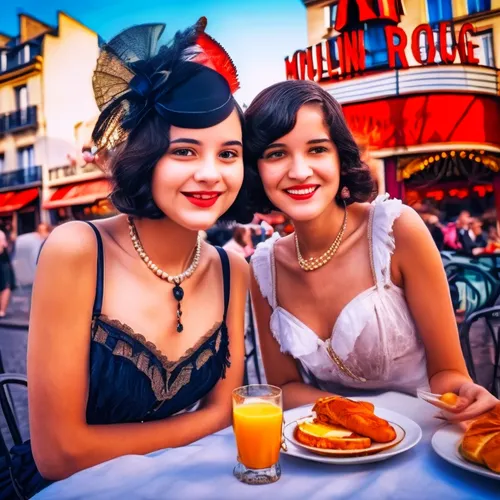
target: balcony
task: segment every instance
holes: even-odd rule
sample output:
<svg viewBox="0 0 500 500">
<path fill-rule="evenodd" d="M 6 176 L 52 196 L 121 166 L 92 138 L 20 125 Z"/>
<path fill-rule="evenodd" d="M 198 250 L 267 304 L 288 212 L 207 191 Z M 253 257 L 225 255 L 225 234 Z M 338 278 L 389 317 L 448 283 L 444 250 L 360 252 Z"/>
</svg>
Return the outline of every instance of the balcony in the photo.
<svg viewBox="0 0 500 500">
<path fill-rule="evenodd" d="M 23 169 L 19 169 L 7 172 L 0 174 L 0 189 L 5 188 L 19 187 L 22 186 L 29 185 L 41 182 L 42 176 L 42 171 L 40 166 L 33 166 Z"/>
<path fill-rule="evenodd" d="M 0 114 L 0 136 L 9 133 L 15 133 L 27 129 L 37 127 L 37 106 L 31 106 L 10 113 Z"/>
<path fill-rule="evenodd" d="M 103 178 L 106 176 L 101 169 L 91 162 L 83 165 L 68 165 L 53 167 L 48 170 L 48 179 L 46 179 L 48 186 L 53 187 L 64 185 L 70 183 L 85 181 Z"/>
</svg>

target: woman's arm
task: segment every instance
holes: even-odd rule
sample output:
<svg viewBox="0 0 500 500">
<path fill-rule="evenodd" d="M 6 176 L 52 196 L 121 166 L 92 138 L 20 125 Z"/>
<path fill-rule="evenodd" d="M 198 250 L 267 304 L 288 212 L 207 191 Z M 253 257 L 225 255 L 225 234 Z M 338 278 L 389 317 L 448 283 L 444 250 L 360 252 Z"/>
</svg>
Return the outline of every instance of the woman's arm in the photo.
<svg viewBox="0 0 500 500">
<path fill-rule="evenodd" d="M 220 381 L 208 397 L 205 405 L 199 411 L 177 415 L 161 421 L 143 423 L 106 425 L 87 425 L 86 418 L 91 319 L 95 290 L 96 262 L 96 240 L 90 227 L 76 221 L 56 229 L 48 239 L 42 251 L 34 285 L 28 349 L 28 366 L 30 421 L 33 452 L 40 474 L 49 479 L 62 479 L 80 470 L 126 454 L 145 454 L 162 448 L 183 446 L 225 427 L 230 421 L 231 401 L 230 390 L 240 383 L 243 363 L 243 318 L 245 275 L 243 264 L 232 262 L 233 287 L 228 320 L 233 366 L 227 370 L 227 378 Z"/>
<path fill-rule="evenodd" d="M 249 265 L 242 256 L 230 251 L 226 251 L 229 257 L 231 277 L 230 300 L 226 322 L 228 329 L 231 367 L 227 369 L 225 378 L 220 380 L 215 387 L 204 400 L 202 408 L 212 408 L 218 413 L 219 426 L 216 431 L 231 425 L 232 415 L 232 391 L 242 385 L 245 362 L 245 346 L 244 342 L 245 316 L 245 310 L 249 284 Z"/>
<path fill-rule="evenodd" d="M 403 212 L 394 225 L 394 234 L 396 245 L 392 268 L 401 274 L 406 299 L 425 347 L 427 362 L 428 376 L 432 392 L 437 393 L 456 392 L 469 402 L 464 404 L 463 410 L 455 416 L 461 419 L 472 418 L 490 409 L 498 401 L 485 389 L 471 382 L 462 353 L 447 280 L 440 256 L 428 230 L 416 212 L 408 207 L 403 207 Z"/>
<path fill-rule="evenodd" d="M 303 382 L 295 361 L 292 357 L 281 352 L 279 344 L 274 338 L 270 330 L 270 319 L 272 311 L 266 300 L 262 295 L 253 273 L 251 273 L 251 292 L 252 300 L 260 342 L 260 346 L 267 380 L 269 384 L 282 388 L 284 410 L 302 405 L 314 403 L 318 398 L 332 395 Z"/>
</svg>

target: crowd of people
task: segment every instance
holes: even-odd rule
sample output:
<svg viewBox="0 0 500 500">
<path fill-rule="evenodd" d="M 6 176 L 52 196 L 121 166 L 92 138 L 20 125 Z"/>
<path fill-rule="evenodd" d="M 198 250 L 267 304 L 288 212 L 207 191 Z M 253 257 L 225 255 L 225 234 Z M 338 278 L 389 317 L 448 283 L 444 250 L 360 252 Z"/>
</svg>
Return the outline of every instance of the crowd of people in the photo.
<svg viewBox="0 0 500 500">
<path fill-rule="evenodd" d="M 472 216 L 469 210 L 462 210 L 459 214 L 455 221 L 446 223 L 442 222 L 442 216 L 438 211 L 429 207 L 417 206 L 416 208 L 432 235 L 434 241 L 439 250 L 450 250 L 473 255 L 500 253 L 500 238 L 495 218 L 486 213 L 479 216 Z"/>
</svg>

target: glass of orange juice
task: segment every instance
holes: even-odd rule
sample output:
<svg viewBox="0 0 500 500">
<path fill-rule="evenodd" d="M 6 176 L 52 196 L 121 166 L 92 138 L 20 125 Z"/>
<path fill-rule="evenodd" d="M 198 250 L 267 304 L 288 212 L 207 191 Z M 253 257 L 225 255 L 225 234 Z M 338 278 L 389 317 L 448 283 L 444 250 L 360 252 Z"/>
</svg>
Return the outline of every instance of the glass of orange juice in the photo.
<svg viewBox="0 0 500 500">
<path fill-rule="evenodd" d="M 267 484 L 277 481 L 281 475 L 279 456 L 282 439 L 283 414 L 282 405 L 282 392 L 280 388 L 269 385 L 249 385 L 235 389 L 232 394 L 233 410 L 233 425 L 238 453 L 238 462 L 234 469 L 233 473 L 238 480 L 248 484 Z"/>
</svg>

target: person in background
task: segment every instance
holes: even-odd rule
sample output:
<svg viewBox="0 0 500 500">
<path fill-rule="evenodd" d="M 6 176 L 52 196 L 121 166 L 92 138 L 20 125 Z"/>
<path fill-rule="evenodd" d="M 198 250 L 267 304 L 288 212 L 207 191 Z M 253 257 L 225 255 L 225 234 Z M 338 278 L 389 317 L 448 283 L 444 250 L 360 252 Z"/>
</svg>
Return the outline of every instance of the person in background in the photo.
<svg viewBox="0 0 500 500">
<path fill-rule="evenodd" d="M 233 230 L 233 237 L 222 247 L 226 250 L 229 250 L 235 253 L 239 254 L 248 260 L 255 251 L 253 245 L 251 237 L 251 233 L 250 228 L 246 227 L 242 225 L 236 225 Z"/>
<path fill-rule="evenodd" d="M 425 223 L 430 232 L 433 239 L 439 251 L 443 250 L 444 244 L 444 236 L 442 226 L 437 216 L 433 214 L 429 214 L 424 220 Z"/>
<path fill-rule="evenodd" d="M 36 232 L 42 241 L 42 242 L 46 240 L 50 234 L 51 230 L 52 230 L 51 226 L 43 222 L 39 223 L 41 224 L 38 224 Z"/>
<path fill-rule="evenodd" d="M 473 255 L 477 255 L 483 253 L 485 248 L 487 245 L 487 240 L 483 231 L 483 223 L 480 219 L 476 218 L 472 218 L 470 227 L 469 232 L 469 236 L 473 244 L 472 253 Z"/>
<path fill-rule="evenodd" d="M 460 213 L 456 221 L 448 224 L 444 229 L 444 245 L 446 249 L 455 250 L 462 250 L 467 253 L 472 253 L 473 243 L 470 237 L 469 232 L 471 220 L 471 215 L 469 211 L 463 209 Z"/>
<path fill-rule="evenodd" d="M 0 230 L 0 318 L 6 317 L 6 312 L 10 301 L 11 293 L 15 288 L 15 276 L 11 261 L 9 246 L 9 241 L 4 231 Z"/>
<path fill-rule="evenodd" d="M 496 225 L 491 225 L 488 230 L 488 236 L 487 245 L 484 250 L 484 253 L 500 253 L 500 238 Z"/>
<path fill-rule="evenodd" d="M 206 231 L 207 235 L 207 241 L 214 246 L 218 246 L 223 247 L 232 237 L 232 231 L 229 226 L 227 221 L 218 221 L 214 226 Z M 231 224 L 233 223 L 231 220 Z"/>
</svg>

